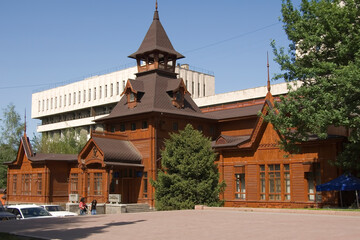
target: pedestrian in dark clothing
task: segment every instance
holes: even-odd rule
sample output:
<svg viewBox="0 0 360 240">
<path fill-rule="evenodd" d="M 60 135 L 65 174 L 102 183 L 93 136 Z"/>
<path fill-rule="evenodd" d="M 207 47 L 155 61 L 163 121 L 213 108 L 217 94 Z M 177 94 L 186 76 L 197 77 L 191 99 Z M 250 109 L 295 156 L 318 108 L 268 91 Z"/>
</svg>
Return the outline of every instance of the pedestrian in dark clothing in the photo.
<svg viewBox="0 0 360 240">
<path fill-rule="evenodd" d="M 91 204 L 91 215 L 96 215 L 96 209 L 97 201 L 94 199 Z"/>
</svg>

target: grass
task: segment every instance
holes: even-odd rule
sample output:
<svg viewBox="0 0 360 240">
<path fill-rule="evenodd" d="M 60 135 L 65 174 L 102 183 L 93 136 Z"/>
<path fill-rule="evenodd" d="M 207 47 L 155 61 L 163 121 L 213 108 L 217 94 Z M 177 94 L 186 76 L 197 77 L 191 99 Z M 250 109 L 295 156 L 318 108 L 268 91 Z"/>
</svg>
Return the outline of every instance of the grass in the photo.
<svg viewBox="0 0 360 240">
<path fill-rule="evenodd" d="M 0 239 L 13 240 L 42 240 L 38 238 L 29 237 L 19 236 L 7 233 L 1 233 L 0 231 Z"/>
</svg>

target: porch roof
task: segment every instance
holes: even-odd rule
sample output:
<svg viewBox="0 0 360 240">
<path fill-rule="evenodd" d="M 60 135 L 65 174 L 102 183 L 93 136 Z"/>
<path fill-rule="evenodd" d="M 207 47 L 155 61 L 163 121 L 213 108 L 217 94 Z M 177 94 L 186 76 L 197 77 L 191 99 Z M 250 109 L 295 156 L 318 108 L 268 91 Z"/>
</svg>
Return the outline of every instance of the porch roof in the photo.
<svg viewBox="0 0 360 240">
<path fill-rule="evenodd" d="M 140 153 L 133 144 L 129 141 L 117 139 L 98 137 L 93 136 L 92 139 L 101 150 L 104 154 L 104 162 L 107 164 L 118 163 L 137 164 L 141 164 L 142 158 Z"/>
</svg>

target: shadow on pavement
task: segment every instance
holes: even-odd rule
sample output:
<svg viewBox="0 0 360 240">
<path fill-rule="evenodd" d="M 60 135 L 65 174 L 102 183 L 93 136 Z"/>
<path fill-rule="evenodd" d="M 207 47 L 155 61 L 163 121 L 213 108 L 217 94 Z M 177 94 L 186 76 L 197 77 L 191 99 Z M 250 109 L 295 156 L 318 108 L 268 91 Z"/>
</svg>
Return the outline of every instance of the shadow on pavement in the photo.
<svg viewBox="0 0 360 240">
<path fill-rule="evenodd" d="M 21 236 L 28 236 L 40 238 L 53 239 L 66 239 L 72 240 L 83 239 L 88 237 L 94 234 L 100 234 L 104 232 L 111 227 L 119 227 L 127 225 L 135 224 L 140 222 L 144 222 L 146 220 L 126 221 L 117 221 L 115 220 L 109 223 L 101 224 L 101 221 L 97 221 L 96 216 L 95 218 L 74 217 L 70 218 L 53 219 L 45 221 L 35 220 L 24 220 L 12 221 L 12 225 L 9 221 L 5 223 L 0 225 L 0 232 L 6 232 L 15 234 Z M 96 226 L 96 222 L 100 223 Z"/>
</svg>

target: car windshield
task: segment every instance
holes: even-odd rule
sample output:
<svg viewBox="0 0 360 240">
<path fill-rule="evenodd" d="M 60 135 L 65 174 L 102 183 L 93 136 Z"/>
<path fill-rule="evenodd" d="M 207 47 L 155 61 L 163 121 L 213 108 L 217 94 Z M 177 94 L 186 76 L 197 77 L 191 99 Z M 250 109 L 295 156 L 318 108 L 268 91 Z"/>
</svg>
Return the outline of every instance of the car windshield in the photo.
<svg viewBox="0 0 360 240">
<path fill-rule="evenodd" d="M 45 207 L 47 211 L 66 211 L 60 206 L 47 206 Z"/>
<path fill-rule="evenodd" d="M 35 207 L 33 208 L 25 208 L 21 209 L 21 210 L 23 214 L 24 218 L 38 217 L 47 216 L 51 216 L 51 214 L 49 213 L 44 209 L 40 207 Z"/>
</svg>

